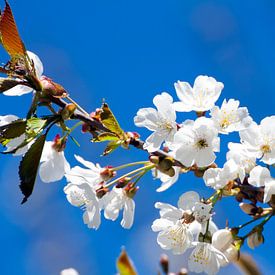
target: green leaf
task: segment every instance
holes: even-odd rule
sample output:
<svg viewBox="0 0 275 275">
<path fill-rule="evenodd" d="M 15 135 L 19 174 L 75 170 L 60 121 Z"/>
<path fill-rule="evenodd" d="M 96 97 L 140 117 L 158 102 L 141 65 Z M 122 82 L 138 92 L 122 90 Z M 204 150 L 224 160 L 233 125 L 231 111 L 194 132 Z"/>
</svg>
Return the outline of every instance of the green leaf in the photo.
<svg viewBox="0 0 275 275">
<path fill-rule="evenodd" d="M 117 261 L 117 268 L 119 275 L 137 275 L 137 272 L 136 272 L 133 264 L 131 260 L 128 256 L 125 250 L 123 250 L 120 255 Z"/>
<path fill-rule="evenodd" d="M 4 145 L 7 144 L 7 140 L 8 140 L 19 137 L 20 136 L 25 133 L 27 122 L 23 120 L 18 119 L 20 120 L 16 120 L 6 125 L 0 127 L 0 143 Z"/>
<path fill-rule="evenodd" d="M 9 78 L 2 78 L 1 76 L 0 81 L 0 93 L 2 93 L 20 84 L 21 82 L 17 80 Z"/>
<path fill-rule="evenodd" d="M 103 153 L 103 156 L 105 156 L 111 153 L 121 145 L 121 141 L 119 140 L 117 141 L 113 141 L 109 142 L 109 143 L 105 149 Z"/>
<path fill-rule="evenodd" d="M 21 203 L 21 204 L 25 203 L 30 196 L 32 194 L 35 182 L 38 169 L 44 145 L 46 139 L 46 135 L 41 135 L 30 148 L 26 154 L 25 154 L 20 163 L 19 168 L 20 186 L 21 192 L 23 193 L 24 197 Z"/>
<path fill-rule="evenodd" d="M 106 133 L 99 134 L 96 138 L 92 139 L 93 142 L 97 142 L 110 141 L 115 141 L 119 140 L 119 138 L 116 134 L 108 132 L 104 132 Z"/>
<path fill-rule="evenodd" d="M 30 136 L 37 136 L 45 127 L 47 123 L 47 121 L 46 119 L 42 119 L 34 117 L 31 118 L 27 120 L 27 124 L 26 133 Z"/>
<path fill-rule="evenodd" d="M 103 103 L 102 107 L 102 111 L 100 115 L 101 120 L 103 125 L 112 132 L 116 134 L 120 139 L 124 138 L 124 132 L 121 128 L 115 117 L 109 107 L 106 103 Z"/>
</svg>

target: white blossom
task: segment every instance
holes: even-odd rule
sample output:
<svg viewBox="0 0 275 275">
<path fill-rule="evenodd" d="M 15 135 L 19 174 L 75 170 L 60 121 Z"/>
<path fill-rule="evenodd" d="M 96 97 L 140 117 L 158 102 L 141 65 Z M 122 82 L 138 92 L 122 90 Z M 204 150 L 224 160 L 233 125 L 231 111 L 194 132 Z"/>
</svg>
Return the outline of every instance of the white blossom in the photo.
<svg viewBox="0 0 275 275">
<path fill-rule="evenodd" d="M 258 126 L 256 123 L 252 123 L 250 127 L 240 132 L 241 141 L 245 146 L 248 152 L 257 158 L 260 158 L 262 162 L 271 165 L 275 163 L 275 116 L 265 117 Z"/>
<path fill-rule="evenodd" d="M 42 181 L 45 182 L 52 182 L 60 180 L 63 178 L 64 174 L 70 170 L 70 166 L 65 157 L 63 151 L 58 152 L 54 147 L 54 142 L 46 141 L 43 150 L 40 161 L 41 163 L 39 170 L 39 174 Z"/>
<path fill-rule="evenodd" d="M 244 144 L 236 143 L 229 142 L 228 145 L 229 150 L 226 155 L 227 162 L 228 161 L 232 159 L 238 167 L 238 174 L 241 181 L 242 183 L 247 173 L 248 175 L 252 169 L 256 166 L 256 157 L 252 155 L 247 151 L 245 146 Z"/>
<path fill-rule="evenodd" d="M 223 262 L 227 262 L 227 260 L 224 254 L 213 246 L 212 244 L 203 242 L 198 242 L 192 244 L 196 246 L 195 247 L 190 256 L 188 260 L 188 268 L 191 272 L 200 273 L 204 272 L 207 274 L 212 275 L 217 274 Z"/>
<path fill-rule="evenodd" d="M 266 203 L 270 201 L 272 195 L 275 195 L 275 179 L 271 177 L 270 171 L 267 168 L 259 166 L 257 166 L 251 170 L 248 180 L 249 184 L 258 187 L 264 186 L 264 195 L 263 202 Z"/>
<path fill-rule="evenodd" d="M 2 93 L 5 95 L 10 96 L 20 96 L 29 93 L 33 91 L 33 89 L 24 85 L 18 85 Z M 33 62 L 37 78 L 39 79 L 42 76 L 43 72 L 43 65 L 41 61 L 38 56 L 33 53 L 29 51 L 27 51 L 27 53 L 31 61 Z"/>
<path fill-rule="evenodd" d="M 154 232 L 158 232 L 157 242 L 163 249 L 170 250 L 175 254 L 182 254 L 190 247 L 193 241 L 197 239 L 200 232 L 205 231 L 205 225 L 206 219 L 211 219 L 209 214 L 212 208 L 209 209 L 208 205 L 203 204 L 203 210 L 198 193 L 191 191 L 183 194 L 178 201 L 178 208 L 169 204 L 157 202 L 154 206 L 160 210 L 160 218 L 155 220 L 152 225 L 152 229 Z M 211 232 L 216 231 L 216 227 L 211 220 L 209 224 L 209 229 Z M 189 222 L 187 217 L 191 217 Z"/>
<path fill-rule="evenodd" d="M 123 209 L 123 218 L 121 222 L 121 226 L 128 229 L 132 226 L 134 218 L 135 204 L 134 200 L 128 196 L 127 192 L 122 188 L 120 188 L 114 187 L 111 192 L 106 195 L 106 203 L 104 211 L 104 215 L 106 219 L 109 219 L 113 221 L 117 219 L 119 214 L 119 211 Z"/>
<path fill-rule="evenodd" d="M 232 158 L 225 163 L 223 168 L 210 168 L 206 170 L 203 176 L 206 186 L 209 186 L 217 190 L 224 188 L 227 184 L 230 181 L 234 180 L 239 177 L 239 167 Z"/>
<path fill-rule="evenodd" d="M 176 118 L 176 114 L 172 104 L 173 100 L 171 96 L 167 93 L 163 92 L 163 93 L 154 97 L 153 102 L 157 109 L 151 108 L 143 108 L 138 111 L 134 119 L 135 125 L 139 127 L 144 127 L 154 132 L 145 140 L 144 148 L 150 152 L 158 150 L 164 141 L 168 142 L 172 142 L 175 134 L 177 130 Z"/>
<path fill-rule="evenodd" d="M 75 155 L 76 160 L 86 167 L 87 168 L 83 168 L 79 166 L 76 166 L 71 169 L 67 172 L 66 173 L 65 175 L 68 181 L 78 185 L 81 184 L 86 183 L 92 187 L 96 189 L 100 187 L 100 185 L 99 185 L 103 180 L 101 173 L 103 171 L 103 167 L 102 169 L 99 164 L 95 164 L 89 161 L 84 160 L 82 157 Z"/>
<path fill-rule="evenodd" d="M 213 163 L 216 157 L 214 152 L 218 152 L 219 150 L 220 141 L 218 135 L 218 133 L 211 119 L 203 117 L 201 117 L 193 121 L 189 121 L 183 124 L 179 131 L 175 135 L 173 144 L 171 147 L 174 151 L 176 159 L 180 161 L 185 166 L 189 167 L 195 164 L 199 167 L 204 167 L 209 165 Z"/>
<path fill-rule="evenodd" d="M 249 115 L 248 111 L 246 107 L 239 107 L 239 102 L 238 100 L 230 99 L 228 102 L 224 100 L 221 107 L 215 106 L 211 109 L 211 117 L 220 133 L 227 134 L 234 131 L 239 131 L 245 129 L 252 123 L 252 119 Z"/>
<path fill-rule="evenodd" d="M 222 82 L 218 82 L 212 77 L 205 76 L 199 75 L 195 80 L 193 88 L 187 82 L 183 82 L 179 81 L 175 83 L 175 87 L 177 95 L 181 102 L 175 102 L 174 105 L 176 111 L 183 112 L 187 112 L 192 111 L 201 112 L 209 110 L 212 108 L 219 97 L 222 90 L 224 86 Z"/>
</svg>

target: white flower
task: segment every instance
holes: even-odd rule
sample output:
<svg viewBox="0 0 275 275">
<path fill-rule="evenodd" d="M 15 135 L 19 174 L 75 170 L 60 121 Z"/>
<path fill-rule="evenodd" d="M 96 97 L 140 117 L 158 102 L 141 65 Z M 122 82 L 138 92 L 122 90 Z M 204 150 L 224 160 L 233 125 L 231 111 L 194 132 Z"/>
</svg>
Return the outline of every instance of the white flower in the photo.
<svg viewBox="0 0 275 275">
<path fill-rule="evenodd" d="M 241 141 L 245 146 L 248 152 L 257 158 L 261 158 L 261 161 L 267 164 L 271 165 L 275 163 L 275 116 L 270 116 L 272 117 L 267 117 L 263 119 L 259 125 L 252 123 L 250 127 L 240 132 Z"/>
<path fill-rule="evenodd" d="M 221 107 L 215 106 L 211 109 L 211 116 L 217 128 L 220 133 L 227 134 L 234 131 L 238 131 L 246 129 L 252 123 L 252 119 L 249 115 L 248 111 L 246 107 L 240 107 L 239 109 L 239 101 L 232 99 L 231 98 L 228 102 L 224 100 Z"/>
<path fill-rule="evenodd" d="M 209 186 L 217 190 L 224 188 L 227 184 L 230 181 L 234 180 L 239 177 L 239 167 L 232 158 L 225 163 L 223 168 L 211 168 L 205 171 L 203 178 L 205 182 L 206 186 Z"/>
<path fill-rule="evenodd" d="M 128 229 L 132 226 L 134 218 L 135 204 L 134 200 L 127 195 L 126 191 L 122 188 L 118 188 L 114 187 L 111 192 L 106 195 L 106 203 L 104 211 L 104 215 L 106 219 L 109 219 L 113 221 L 117 219 L 119 214 L 119 211 L 123 209 L 123 218 L 121 222 L 121 226 Z"/>
<path fill-rule="evenodd" d="M 77 166 L 73 167 L 71 170 L 66 172 L 65 176 L 69 182 L 80 185 L 81 184 L 86 183 L 95 189 L 99 188 L 100 186 L 99 184 L 104 180 L 101 176 L 102 169 L 99 164 L 95 164 L 91 162 L 84 160 L 82 157 L 75 155 L 76 160 L 82 164 L 84 166 L 88 168 L 88 169 Z"/>
<path fill-rule="evenodd" d="M 227 152 L 226 157 L 227 161 L 231 160 L 232 159 L 238 167 L 238 172 L 241 182 L 243 182 L 245 175 L 249 173 L 255 167 L 256 163 L 256 157 L 248 153 L 244 144 L 236 143 L 229 142 L 228 145 L 229 151 Z"/>
<path fill-rule="evenodd" d="M 227 262 L 227 260 L 224 254 L 213 246 L 212 244 L 208 243 L 200 242 L 194 243 L 196 246 L 194 250 L 192 252 L 188 260 L 188 268 L 191 272 L 200 273 L 204 272 L 210 275 L 218 274 L 217 273 L 221 265 L 223 262 Z"/>
<path fill-rule="evenodd" d="M 250 175 L 248 179 L 249 184 L 258 187 L 264 186 L 264 197 L 263 202 L 266 203 L 270 201 L 272 195 L 275 195 L 275 179 L 271 177 L 270 171 L 267 168 L 259 166 L 257 166 L 251 170 Z"/>
<path fill-rule="evenodd" d="M 176 159 L 180 161 L 185 166 L 189 167 L 195 164 L 199 167 L 205 167 L 213 163 L 216 157 L 214 153 L 219 151 L 220 140 L 219 140 L 217 131 L 213 124 L 212 120 L 204 117 L 200 117 L 194 121 L 189 121 L 183 125 L 175 135 L 173 144 L 170 148 L 176 150 L 174 151 Z"/>
<path fill-rule="evenodd" d="M 23 143 L 27 135 L 23 134 L 11 140 L 5 145 L 7 149 L 5 152 L 10 152 L 17 148 L 17 147 Z M 20 118 L 14 115 L 7 115 L 5 116 L 0 116 L 0 126 L 3 126 L 9 124 L 14 121 Z M 13 156 L 17 156 L 25 154 L 28 150 L 32 144 L 34 142 L 31 142 L 21 148 L 18 149 L 13 155 Z"/>
<path fill-rule="evenodd" d="M 70 170 L 70 166 L 65 157 L 63 151 L 59 152 L 53 147 L 54 143 L 55 142 L 52 142 L 46 141 L 43 150 L 42 155 L 40 160 L 41 164 L 39 169 L 39 173 L 40 177 L 43 182 L 52 182 L 60 180 L 63 178 L 64 174 Z"/>
<path fill-rule="evenodd" d="M 175 83 L 175 87 L 177 95 L 181 101 L 173 104 L 176 111 L 183 112 L 187 112 L 192 111 L 201 112 L 209 110 L 212 108 L 219 97 L 222 90 L 224 86 L 222 82 L 218 82 L 212 77 L 205 76 L 199 75 L 195 80 L 193 89 L 187 82 L 179 82 Z"/>
<path fill-rule="evenodd" d="M 61 271 L 60 275 L 79 275 L 78 271 L 73 268 L 67 268 L 69 269 L 65 269 Z"/>
<path fill-rule="evenodd" d="M 164 249 L 169 250 L 171 249 L 174 254 L 181 254 L 190 247 L 193 240 L 196 240 L 199 234 L 204 228 L 205 217 L 207 216 L 209 220 L 210 219 L 208 206 L 204 204 L 206 212 L 200 207 L 199 196 L 196 192 L 191 191 L 185 193 L 179 198 L 178 203 L 178 208 L 175 207 L 169 204 L 161 203 L 159 202 L 155 204 L 156 208 L 160 209 L 160 219 L 155 220 L 152 225 L 152 229 L 155 233 L 159 231 L 157 239 L 158 244 Z M 215 231 L 216 229 L 215 225 L 210 221 L 209 228 L 210 231 Z M 203 220 L 203 223 L 198 222 Z M 193 220 L 195 216 L 196 220 Z M 193 217 L 192 212 L 194 215 Z"/>
<path fill-rule="evenodd" d="M 237 260 L 239 255 L 239 251 L 233 244 L 233 237 L 231 232 L 227 229 L 222 229 L 215 232 L 212 237 L 212 244 L 213 246 L 224 254 L 227 260 L 226 261 L 222 261 L 220 262 L 221 266 L 227 265 L 230 262 L 236 261 Z"/>
<path fill-rule="evenodd" d="M 88 228 L 98 229 L 101 223 L 101 219 L 100 212 L 104 205 L 104 201 L 97 198 L 95 190 L 87 183 L 79 184 L 70 183 L 65 186 L 64 191 L 69 202 L 71 204 L 74 206 L 81 207 L 84 211 L 83 216 L 83 220 L 85 224 L 87 224 Z"/>
<path fill-rule="evenodd" d="M 160 192 L 162 192 L 168 189 L 169 188 L 178 180 L 180 171 L 182 169 L 179 167 L 174 167 L 175 173 L 176 174 L 172 177 L 159 171 L 160 170 L 154 169 L 153 168 L 152 173 L 155 178 L 160 179 L 162 183 L 160 187 L 155 191 Z"/>
<path fill-rule="evenodd" d="M 29 93 L 33 91 L 33 89 L 29 87 L 22 85 L 18 85 L 2 93 L 5 95 L 10 96 L 21 96 L 21 95 Z M 38 79 L 42 76 L 43 72 L 43 65 L 41 61 L 38 56 L 33 53 L 29 51 L 27 51 L 27 53 L 31 61 L 33 61 L 36 73 L 36 75 Z"/>
<path fill-rule="evenodd" d="M 150 130 L 154 132 L 145 140 L 144 148 L 150 152 L 158 150 L 164 141 L 168 142 L 172 142 L 175 134 L 177 130 L 176 118 L 176 114 L 172 104 L 173 100 L 171 96 L 167 93 L 163 92 L 163 93 L 154 97 L 153 102 L 157 109 L 151 108 L 143 108 L 138 111 L 134 119 L 135 125 L 139 127 L 145 127 Z"/>
</svg>

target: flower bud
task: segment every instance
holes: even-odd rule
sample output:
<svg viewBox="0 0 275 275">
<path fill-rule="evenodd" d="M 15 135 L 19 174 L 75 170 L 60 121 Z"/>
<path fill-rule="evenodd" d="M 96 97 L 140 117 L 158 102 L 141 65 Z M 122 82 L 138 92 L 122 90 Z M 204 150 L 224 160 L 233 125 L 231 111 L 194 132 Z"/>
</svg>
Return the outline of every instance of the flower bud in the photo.
<svg viewBox="0 0 275 275">
<path fill-rule="evenodd" d="M 169 270 L 169 259 L 167 255 L 166 254 L 162 254 L 160 260 L 160 265 L 164 274 L 168 274 Z"/>
<path fill-rule="evenodd" d="M 253 249 L 258 246 L 262 244 L 264 242 L 264 238 L 262 234 L 262 230 L 261 228 L 257 228 L 255 232 L 248 236 L 247 241 L 247 245 L 252 249 Z"/>
<path fill-rule="evenodd" d="M 255 205 L 246 203 L 240 203 L 239 206 L 243 212 L 249 215 L 255 215 L 253 214 L 257 213 L 257 207 Z"/>
<path fill-rule="evenodd" d="M 45 76 L 42 76 L 40 79 L 40 83 L 42 87 L 42 92 L 46 95 L 48 95 L 56 97 L 64 97 L 68 96 L 67 92 L 66 91 L 61 85 L 54 82 L 49 78 Z"/>
<path fill-rule="evenodd" d="M 239 258 L 240 252 L 239 250 L 235 245 L 231 244 L 227 250 L 223 252 L 229 262 L 234 262 L 238 260 Z"/>
<path fill-rule="evenodd" d="M 227 229 L 222 229 L 215 232 L 212 237 L 212 245 L 216 248 L 221 251 L 223 251 L 227 250 L 233 241 L 233 239 L 231 231 Z"/>
<path fill-rule="evenodd" d="M 63 110 L 61 111 L 61 115 L 63 119 L 64 120 L 65 120 L 69 119 L 76 109 L 76 105 L 74 104 L 67 104 Z"/>
<path fill-rule="evenodd" d="M 150 155 L 149 158 L 150 162 L 152 162 L 154 164 L 158 164 L 159 162 L 160 157 L 159 159 L 159 157 L 154 155 Z"/>
</svg>

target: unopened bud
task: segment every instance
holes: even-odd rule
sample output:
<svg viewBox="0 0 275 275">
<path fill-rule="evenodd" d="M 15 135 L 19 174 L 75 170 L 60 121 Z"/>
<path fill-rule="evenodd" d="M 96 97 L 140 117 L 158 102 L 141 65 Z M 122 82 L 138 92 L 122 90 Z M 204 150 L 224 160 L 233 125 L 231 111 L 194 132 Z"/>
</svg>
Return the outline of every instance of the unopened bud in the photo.
<svg viewBox="0 0 275 275">
<path fill-rule="evenodd" d="M 257 212 L 257 208 L 256 206 L 252 204 L 244 203 L 243 202 L 239 204 L 239 206 L 243 212 L 249 215 L 255 215 Z"/>
<path fill-rule="evenodd" d="M 247 244 L 251 249 L 255 249 L 254 248 L 259 246 L 260 245 L 264 242 L 264 238 L 262 234 L 262 230 L 261 228 L 257 228 L 255 231 L 255 232 L 248 236 L 247 240 Z"/>
<path fill-rule="evenodd" d="M 160 265 L 164 274 L 168 274 L 169 270 L 169 259 L 167 255 L 166 254 L 162 254 L 160 260 Z"/>
<path fill-rule="evenodd" d="M 96 195 L 98 198 L 102 198 L 105 194 L 109 192 L 109 189 L 105 187 L 102 186 L 102 187 L 96 190 Z"/>
<path fill-rule="evenodd" d="M 65 120 L 69 119 L 76 109 L 76 105 L 74 104 L 67 104 L 63 110 L 61 111 L 61 115 L 63 119 L 64 120 Z"/>
<path fill-rule="evenodd" d="M 108 166 L 104 168 L 103 169 L 100 173 L 100 175 L 103 181 L 106 181 L 116 176 L 116 171 L 113 170 L 111 166 Z"/>
<path fill-rule="evenodd" d="M 56 97 L 64 97 L 68 96 L 68 95 L 66 91 L 61 85 L 52 81 L 53 80 L 45 76 L 43 76 L 40 78 L 40 82 L 42 87 L 42 92 L 46 95 L 50 95 Z"/>
<path fill-rule="evenodd" d="M 233 241 L 233 237 L 231 231 L 227 229 L 222 229 L 215 232 L 212 237 L 212 245 L 216 248 L 221 251 L 225 251 L 230 246 Z"/>
</svg>

